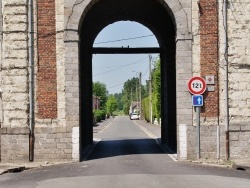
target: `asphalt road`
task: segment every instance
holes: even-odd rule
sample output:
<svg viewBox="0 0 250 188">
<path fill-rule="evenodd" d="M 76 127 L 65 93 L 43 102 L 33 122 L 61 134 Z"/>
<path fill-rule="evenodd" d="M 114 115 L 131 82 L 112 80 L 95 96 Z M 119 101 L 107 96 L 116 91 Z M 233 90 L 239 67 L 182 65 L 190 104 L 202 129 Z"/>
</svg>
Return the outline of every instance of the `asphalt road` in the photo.
<svg viewBox="0 0 250 188">
<path fill-rule="evenodd" d="M 169 188 L 180 188 L 184 187 L 197 188 L 214 188 L 218 187 L 223 188 L 250 188 L 250 173 L 248 172 L 229 169 L 196 165 L 185 163 L 175 162 L 164 152 L 160 146 L 136 125 L 127 117 L 116 117 L 114 121 L 107 127 L 100 132 L 94 134 L 95 140 L 100 140 L 89 157 L 88 160 L 80 163 L 67 164 L 59 165 L 24 171 L 20 173 L 12 174 L 7 174 L 0 176 L 0 187 L 9 188 L 27 188 L 31 187 L 44 188 L 73 188 L 77 187 L 92 188 Z"/>
</svg>

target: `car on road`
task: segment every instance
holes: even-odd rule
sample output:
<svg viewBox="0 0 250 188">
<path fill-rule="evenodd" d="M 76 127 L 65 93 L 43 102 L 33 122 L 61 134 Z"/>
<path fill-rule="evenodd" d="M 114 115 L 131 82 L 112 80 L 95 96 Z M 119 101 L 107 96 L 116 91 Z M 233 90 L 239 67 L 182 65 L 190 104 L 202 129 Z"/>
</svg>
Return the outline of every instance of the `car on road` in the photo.
<svg viewBox="0 0 250 188">
<path fill-rule="evenodd" d="M 139 120 L 139 114 L 137 113 L 131 113 L 130 115 L 130 119 L 133 120 Z"/>
</svg>

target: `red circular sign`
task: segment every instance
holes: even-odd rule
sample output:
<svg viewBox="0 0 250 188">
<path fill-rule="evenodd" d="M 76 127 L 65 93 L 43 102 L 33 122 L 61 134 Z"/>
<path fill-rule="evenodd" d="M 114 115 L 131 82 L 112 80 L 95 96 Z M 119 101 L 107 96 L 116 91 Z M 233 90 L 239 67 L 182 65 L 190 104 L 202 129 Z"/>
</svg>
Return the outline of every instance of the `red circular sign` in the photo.
<svg viewBox="0 0 250 188">
<path fill-rule="evenodd" d="M 193 77 L 189 80 L 188 84 L 188 88 L 190 92 L 191 93 L 195 95 L 199 95 L 204 93 L 206 90 L 206 85 L 205 80 L 201 77 L 195 76 L 197 77 Z"/>
</svg>

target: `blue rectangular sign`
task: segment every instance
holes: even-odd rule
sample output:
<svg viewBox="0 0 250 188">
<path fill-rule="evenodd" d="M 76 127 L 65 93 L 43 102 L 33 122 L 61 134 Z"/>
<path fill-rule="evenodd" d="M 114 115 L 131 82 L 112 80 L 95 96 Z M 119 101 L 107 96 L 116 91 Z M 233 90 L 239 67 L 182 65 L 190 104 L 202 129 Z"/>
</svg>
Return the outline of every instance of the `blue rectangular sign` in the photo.
<svg viewBox="0 0 250 188">
<path fill-rule="evenodd" d="M 195 106 L 203 106 L 203 96 L 201 95 L 193 95 L 192 98 L 192 105 Z"/>
</svg>

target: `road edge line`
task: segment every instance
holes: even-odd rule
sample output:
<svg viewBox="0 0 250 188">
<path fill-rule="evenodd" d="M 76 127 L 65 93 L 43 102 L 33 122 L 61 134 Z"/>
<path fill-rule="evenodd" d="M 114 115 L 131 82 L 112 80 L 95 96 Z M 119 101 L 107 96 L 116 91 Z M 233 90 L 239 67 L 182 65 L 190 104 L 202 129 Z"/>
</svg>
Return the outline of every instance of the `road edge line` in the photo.
<svg viewBox="0 0 250 188">
<path fill-rule="evenodd" d="M 177 162 L 178 161 L 176 157 L 175 158 L 174 154 L 168 154 L 169 152 L 166 148 L 162 146 L 157 138 L 158 137 L 154 135 L 154 134 L 144 127 L 137 122 L 135 121 L 133 121 L 137 126 L 147 134 L 150 138 L 154 139 L 157 144 L 163 149 L 165 153 L 167 153 L 168 156 L 175 162 Z"/>
<path fill-rule="evenodd" d="M 85 157 L 80 161 L 87 161 L 89 157 L 98 143 L 102 140 L 101 139 L 95 138 L 93 140 L 93 145 L 90 145 L 92 146 L 88 149 L 87 149 Z"/>
</svg>

